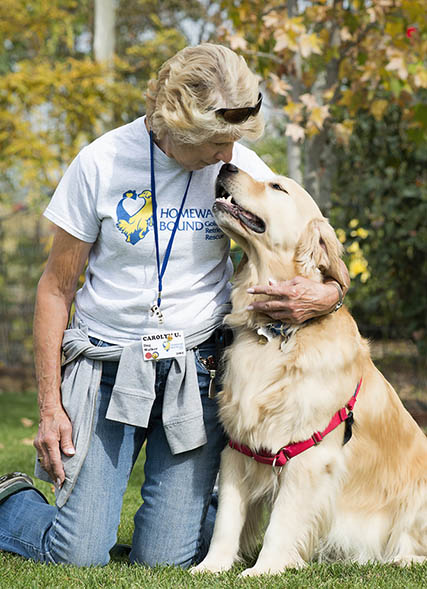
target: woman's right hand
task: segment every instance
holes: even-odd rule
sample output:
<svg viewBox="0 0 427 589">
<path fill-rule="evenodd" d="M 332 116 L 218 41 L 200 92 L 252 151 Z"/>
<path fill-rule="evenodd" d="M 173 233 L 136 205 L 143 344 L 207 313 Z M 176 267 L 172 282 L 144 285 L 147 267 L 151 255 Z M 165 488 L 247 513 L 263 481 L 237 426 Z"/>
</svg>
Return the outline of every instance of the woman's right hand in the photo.
<svg viewBox="0 0 427 589">
<path fill-rule="evenodd" d="M 53 243 L 47 264 L 38 285 L 34 321 L 34 347 L 40 417 L 39 430 L 34 442 L 41 465 L 58 487 L 66 480 L 60 453 L 71 457 L 75 452 L 72 440 L 72 426 L 70 420 L 61 403 L 61 347 L 64 331 L 67 325 L 71 306 L 79 276 L 82 272 L 92 245 L 91 243 L 83 242 L 57 227 Z"/>
<path fill-rule="evenodd" d="M 57 486 L 61 486 L 65 479 L 65 474 L 61 457 L 61 452 L 67 456 L 72 456 L 76 453 L 72 440 L 72 426 L 68 416 L 62 407 L 56 407 L 55 409 L 45 410 L 41 415 L 38 432 L 33 444 L 37 450 L 38 459 L 43 469 L 46 471 Z"/>
</svg>

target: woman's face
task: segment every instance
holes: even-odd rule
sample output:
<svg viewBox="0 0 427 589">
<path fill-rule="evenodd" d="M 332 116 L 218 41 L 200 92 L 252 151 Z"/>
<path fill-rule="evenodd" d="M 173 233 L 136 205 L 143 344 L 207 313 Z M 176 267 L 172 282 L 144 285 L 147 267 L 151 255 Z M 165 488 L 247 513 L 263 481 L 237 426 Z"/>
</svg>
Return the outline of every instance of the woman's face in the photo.
<svg viewBox="0 0 427 589">
<path fill-rule="evenodd" d="M 231 161 L 232 157 L 234 141 L 232 137 L 221 134 L 213 136 L 208 142 L 196 145 L 176 142 L 168 136 L 158 143 L 159 147 L 170 157 L 174 159 L 185 169 L 189 171 L 198 170 L 221 161 L 227 163 Z"/>
</svg>

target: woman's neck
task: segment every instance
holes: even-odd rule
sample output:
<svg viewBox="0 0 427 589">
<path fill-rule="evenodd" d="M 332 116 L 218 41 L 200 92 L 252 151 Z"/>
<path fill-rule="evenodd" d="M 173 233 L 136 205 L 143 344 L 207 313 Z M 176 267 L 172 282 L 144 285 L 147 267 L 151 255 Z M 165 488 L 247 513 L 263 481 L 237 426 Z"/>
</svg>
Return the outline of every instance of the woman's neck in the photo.
<svg viewBox="0 0 427 589">
<path fill-rule="evenodd" d="M 156 145 L 169 157 L 173 157 L 172 156 L 168 150 L 168 143 L 167 136 L 161 139 L 159 139 L 153 134 L 153 140 Z M 147 118 L 145 118 L 145 125 L 148 132 L 149 133 L 150 133 L 150 129 Z"/>
</svg>

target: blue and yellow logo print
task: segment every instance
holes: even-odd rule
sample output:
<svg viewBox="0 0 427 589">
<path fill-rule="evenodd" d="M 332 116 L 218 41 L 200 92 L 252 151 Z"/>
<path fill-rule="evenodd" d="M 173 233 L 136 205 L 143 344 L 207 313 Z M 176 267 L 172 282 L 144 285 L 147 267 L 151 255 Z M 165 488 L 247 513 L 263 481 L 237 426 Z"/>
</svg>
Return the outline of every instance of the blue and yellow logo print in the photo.
<svg viewBox="0 0 427 589">
<path fill-rule="evenodd" d="M 116 226 L 122 233 L 126 235 L 126 241 L 134 245 L 146 236 L 153 224 L 152 199 L 150 190 L 145 190 L 139 194 L 134 190 L 127 190 L 123 195 L 117 206 L 116 212 L 117 216 L 117 221 Z M 137 212 L 131 215 L 126 211 L 124 203 L 130 199 L 135 201 L 142 199 L 142 205 Z"/>
<path fill-rule="evenodd" d="M 171 342 L 172 344 L 173 336 L 170 334 L 167 335 L 167 340 L 162 342 L 163 349 L 167 352 L 169 352 L 171 348 Z"/>
</svg>

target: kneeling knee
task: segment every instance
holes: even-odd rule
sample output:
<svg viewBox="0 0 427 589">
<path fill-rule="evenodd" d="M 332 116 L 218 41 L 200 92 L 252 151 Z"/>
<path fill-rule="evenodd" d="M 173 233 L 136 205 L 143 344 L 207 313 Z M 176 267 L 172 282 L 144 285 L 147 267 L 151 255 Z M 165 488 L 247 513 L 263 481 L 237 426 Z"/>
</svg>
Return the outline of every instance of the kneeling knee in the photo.
<svg viewBox="0 0 427 589">
<path fill-rule="evenodd" d="M 176 556 L 159 554 L 150 551 L 142 553 L 132 550 L 129 557 L 132 564 L 138 564 L 152 568 L 156 566 L 176 566 L 185 569 L 189 568 L 190 566 L 194 564 L 194 557 L 188 557 L 177 555 Z"/>
<path fill-rule="evenodd" d="M 96 551 L 93 546 L 91 550 L 87 550 L 78 545 L 74 549 L 68 550 L 58 550 L 52 555 L 52 561 L 56 564 L 70 564 L 79 567 L 94 567 L 105 566 L 110 560 L 109 552 L 101 549 Z"/>
</svg>

